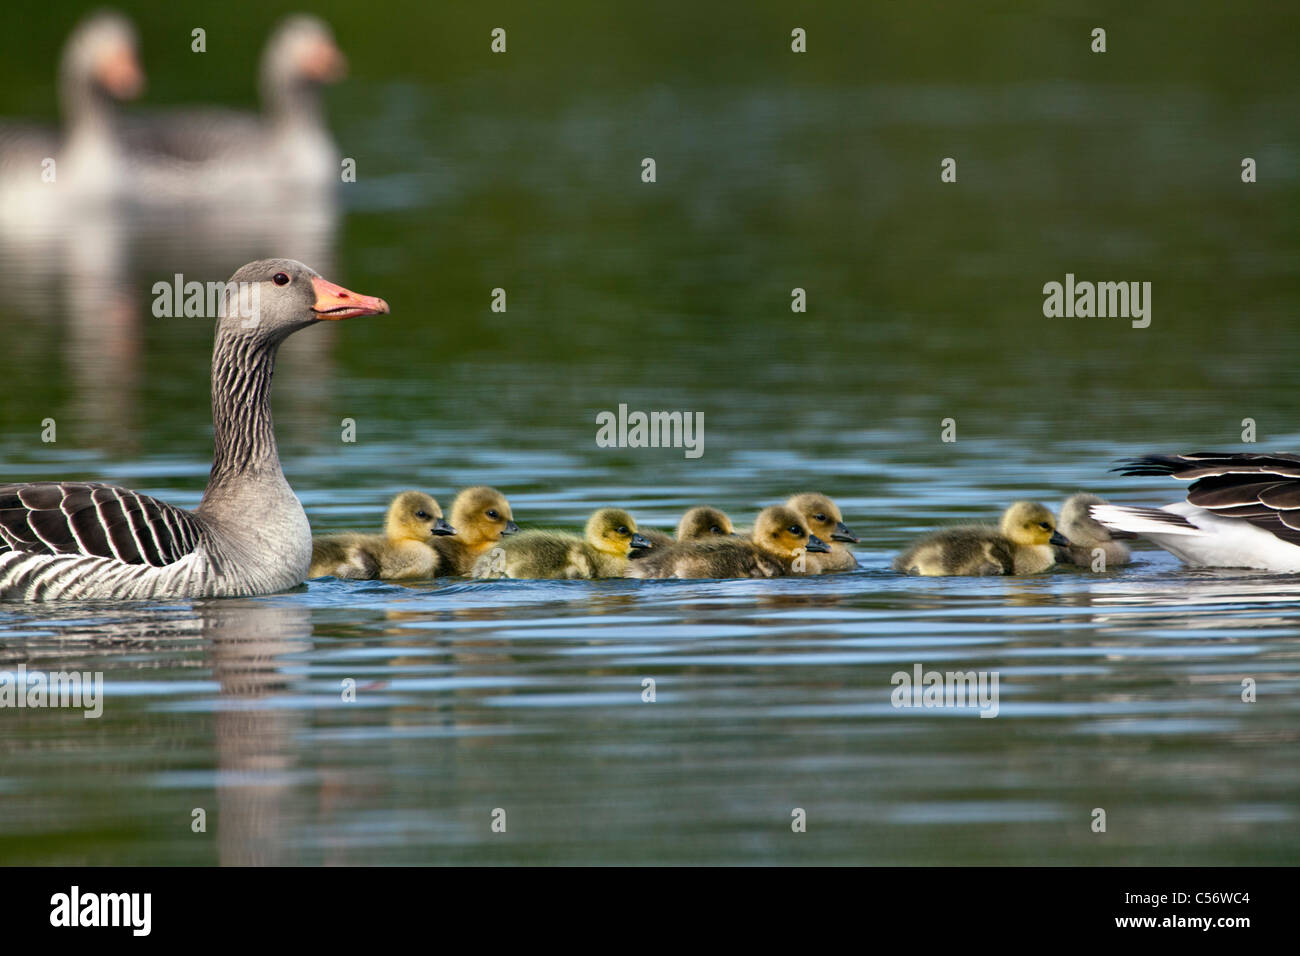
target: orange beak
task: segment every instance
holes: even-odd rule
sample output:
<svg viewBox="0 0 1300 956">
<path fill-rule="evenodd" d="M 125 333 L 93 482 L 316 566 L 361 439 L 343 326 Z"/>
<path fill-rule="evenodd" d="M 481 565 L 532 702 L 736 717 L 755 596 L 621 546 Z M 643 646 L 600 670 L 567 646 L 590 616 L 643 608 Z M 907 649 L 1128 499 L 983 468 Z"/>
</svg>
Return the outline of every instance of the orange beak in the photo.
<svg viewBox="0 0 1300 956">
<path fill-rule="evenodd" d="M 323 40 L 312 45 L 304 57 L 303 70 L 306 76 L 319 83 L 334 83 L 346 77 L 348 65 L 346 57 L 334 44 Z"/>
<path fill-rule="evenodd" d="M 99 80 L 112 96 L 120 100 L 129 100 L 139 95 L 145 84 L 144 74 L 133 49 L 124 45 L 113 51 L 102 60 L 97 71 Z"/>
<path fill-rule="evenodd" d="M 317 275 L 311 281 L 317 297 L 312 309 L 321 320 L 339 320 L 363 315 L 386 314 L 391 311 L 385 300 L 352 292 Z"/>
</svg>

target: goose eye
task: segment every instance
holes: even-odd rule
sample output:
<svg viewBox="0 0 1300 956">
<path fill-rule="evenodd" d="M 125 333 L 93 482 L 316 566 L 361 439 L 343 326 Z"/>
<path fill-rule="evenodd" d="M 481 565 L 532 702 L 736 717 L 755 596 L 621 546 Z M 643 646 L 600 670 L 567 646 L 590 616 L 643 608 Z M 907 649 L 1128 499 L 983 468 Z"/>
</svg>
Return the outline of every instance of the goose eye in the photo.
<svg viewBox="0 0 1300 956">
<path fill-rule="evenodd" d="M 825 514 L 818 514 L 814 515 L 814 519 L 819 522 L 825 522 L 827 519 Z"/>
<path fill-rule="evenodd" d="M 788 529 L 791 534 L 797 537 L 802 537 L 803 532 L 801 528 L 797 526 L 790 526 Z"/>
<path fill-rule="evenodd" d="M 486 515 L 491 519 L 497 519 L 499 516 L 497 510 L 487 510 Z"/>
<path fill-rule="evenodd" d="M 1038 526 L 1044 530 L 1051 530 L 1051 525 L 1047 522 L 1041 522 Z"/>
<path fill-rule="evenodd" d="M 281 286 L 287 285 L 291 281 L 289 276 L 286 273 L 280 272 L 274 275 L 272 280 L 276 285 Z"/>
<path fill-rule="evenodd" d="M 714 524 L 710 529 L 712 534 L 719 535 L 723 535 L 724 533 L 720 527 Z"/>
<path fill-rule="evenodd" d="M 416 512 L 416 517 L 422 519 L 427 519 L 429 516 L 425 511 L 421 510 Z"/>
<path fill-rule="evenodd" d="M 631 532 L 629 530 L 626 526 L 619 526 L 616 530 L 619 535 L 630 536 Z"/>
</svg>

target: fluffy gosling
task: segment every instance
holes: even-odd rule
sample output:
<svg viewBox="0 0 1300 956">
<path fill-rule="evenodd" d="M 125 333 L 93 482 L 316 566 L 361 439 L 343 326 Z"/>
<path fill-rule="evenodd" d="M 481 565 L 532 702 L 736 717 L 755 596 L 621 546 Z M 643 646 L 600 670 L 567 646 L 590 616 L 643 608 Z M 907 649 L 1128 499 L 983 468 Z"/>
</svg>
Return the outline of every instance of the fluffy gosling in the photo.
<svg viewBox="0 0 1300 956">
<path fill-rule="evenodd" d="M 859 539 L 844 522 L 840 510 L 833 500 L 824 495 L 816 493 L 803 493 L 791 497 L 785 504 L 801 515 L 810 530 L 829 545 L 830 551 L 824 554 L 809 554 L 807 564 L 807 573 L 818 574 L 854 570 L 859 566 L 851 550 L 842 542 L 857 543 Z"/>
<path fill-rule="evenodd" d="M 1077 565 L 1100 571 L 1112 567 L 1128 564 L 1130 560 L 1130 548 L 1117 539 L 1132 539 L 1138 536 L 1132 532 L 1108 529 L 1090 515 L 1090 506 L 1108 504 L 1105 500 L 1093 494 L 1079 493 L 1066 500 L 1061 511 L 1059 530 L 1070 542 L 1069 547 L 1056 547 L 1057 563 Z M 1101 556 L 1094 554 L 1096 549 L 1101 549 Z M 1097 563 L 1098 556 L 1102 558 L 1102 563 Z"/>
<path fill-rule="evenodd" d="M 438 572 L 439 556 L 432 544 L 434 536 L 453 536 L 457 531 L 444 520 L 442 511 L 435 499 L 420 491 L 406 491 L 395 497 L 387 510 L 384 534 L 343 533 L 313 537 L 312 556 L 308 577 L 331 576 L 352 579 L 407 579 L 432 577 Z"/>
<path fill-rule="evenodd" d="M 1050 569 L 1056 561 L 1053 545 L 1069 547 L 1071 542 L 1057 531 L 1054 517 L 1048 509 L 1038 503 L 1019 501 L 1006 510 L 998 528 L 981 525 L 958 526 L 937 531 L 919 540 L 895 559 L 893 566 L 896 571 L 931 576 L 962 575 L 1019 575 L 1039 573 Z"/>
<path fill-rule="evenodd" d="M 786 506 L 773 506 L 759 513 L 751 538 L 721 537 L 681 543 L 659 555 L 651 555 L 630 565 L 626 576 L 640 578 L 737 578 L 782 576 L 800 572 L 809 555 L 829 553 L 829 546 L 809 530 L 798 512 Z"/>
<path fill-rule="evenodd" d="M 492 578 L 561 579 L 622 577 L 627 566 L 629 553 L 635 547 L 650 547 L 650 543 L 638 533 L 636 523 L 628 513 L 620 509 L 607 508 L 596 511 L 587 523 L 583 537 L 551 531 L 528 531 L 512 536 L 479 557 L 471 571 L 475 578 Z"/>
<path fill-rule="evenodd" d="M 461 490 L 453 503 L 451 518 L 457 533 L 453 536 L 435 538 L 432 543 L 440 558 L 439 575 L 469 575 L 478 557 L 500 542 L 504 536 L 515 534 L 519 529 L 513 520 L 512 510 L 506 498 L 498 490 L 485 486 L 476 486 Z"/>
</svg>

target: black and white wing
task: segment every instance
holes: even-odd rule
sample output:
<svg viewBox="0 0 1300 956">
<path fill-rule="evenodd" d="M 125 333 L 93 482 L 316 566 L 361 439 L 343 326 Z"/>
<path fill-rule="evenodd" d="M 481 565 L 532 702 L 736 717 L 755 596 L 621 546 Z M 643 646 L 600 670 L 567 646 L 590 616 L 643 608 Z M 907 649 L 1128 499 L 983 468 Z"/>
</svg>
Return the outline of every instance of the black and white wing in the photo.
<svg viewBox="0 0 1300 956">
<path fill-rule="evenodd" d="M 1186 497 L 1189 503 L 1227 518 L 1240 518 L 1267 531 L 1288 543 L 1300 545 L 1300 456 L 1285 454 L 1196 453 L 1180 455 L 1150 455 L 1126 460 L 1116 470 L 1127 476 L 1162 475 L 1192 482 Z"/>
<path fill-rule="evenodd" d="M 0 552 L 11 551 L 39 554 L 76 554 L 114 559 L 127 564 L 163 567 L 194 551 L 200 542 L 203 525 L 199 516 L 148 496 L 107 484 L 70 482 L 0 483 Z"/>
</svg>

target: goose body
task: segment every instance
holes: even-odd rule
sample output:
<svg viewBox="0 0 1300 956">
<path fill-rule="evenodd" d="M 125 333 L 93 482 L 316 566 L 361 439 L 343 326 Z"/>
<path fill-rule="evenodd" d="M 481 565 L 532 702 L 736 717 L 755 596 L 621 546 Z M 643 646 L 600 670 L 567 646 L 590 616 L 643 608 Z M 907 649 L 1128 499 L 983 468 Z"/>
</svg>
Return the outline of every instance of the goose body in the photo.
<svg viewBox="0 0 1300 956">
<path fill-rule="evenodd" d="M 1067 499 L 1061 509 L 1058 530 L 1071 542 L 1068 547 L 1056 546 L 1056 562 L 1090 568 L 1105 569 L 1124 565 L 1130 562 L 1130 549 L 1121 539 L 1136 537 L 1133 533 L 1107 528 L 1090 515 L 1090 508 L 1108 503 L 1097 495 L 1078 493 Z"/>
<path fill-rule="evenodd" d="M 479 557 L 497 545 L 504 537 L 518 532 L 509 503 L 499 491 L 484 485 L 464 489 L 457 495 L 452 507 L 452 522 L 456 530 L 455 535 L 435 538 L 431 543 L 439 556 L 438 574 L 464 576 L 470 574 Z"/>
<path fill-rule="evenodd" d="M 1048 509 L 1038 503 L 1018 502 L 1006 510 L 998 527 L 979 525 L 956 526 L 935 532 L 920 539 L 896 558 L 893 564 L 894 570 L 904 573 L 937 576 L 1023 575 L 1039 573 L 1050 569 L 1056 561 L 1053 545 L 1068 547 L 1070 542 L 1056 530 L 1055 519 Z"/>
<path fill-rule="evenodd" d="M 289 334 L 323 319 L 338 319 L 389 311 L 383 300 L 358 295 L 326 281 L 306 266 L 292 260 L 264 260 L 243 266 L 230 281 L 258 286 L 261 304 L 255 322 L 230 303 L 216 326 L 212 372 L 214 458 L 208 484 L 198 508 L 191 511 L 112 485 L 80 482 L 36 482 L 0 484 L 0 599 L 15 600 L 153 599 L 257 595 L 294 587 L 304 581 L 311 557 L 311 534 L 306 515 L 281 470 L 268 403 L 276 351 Z"/>
<path fill-rule="evenodd" d="M 440 553 L 433 547 L 435 536 L 452 536 L 458 532 L 446 522 L 437 501 L 422 491 L 407 491 L 396 496 L 387 509 L 384 534 L 347 533 L 315 536 L 312 540 L 311 561 L 308 576 L 314 578 L 328 575 L 340 578 L 397 580 L 433 577 L 441 571 Z"/>
<path fill-rule="evenodd" d="M 1197 567 L 1242 568 L 1291 573 L 1300 572 L 1300 456 L 1285 454 L 1196 453 L 1180 455 L 1149 455 L 1127 461 L 1119 470 L 1126 475 L 1163 475 L 1191 482 L 1185 501 L 1156 509 L 1099 504 L 1090 507 L 1091 516 L 1111 530 L 1136 534 L 1173 554 L 1188 565 Z"/>
<path fill-rule="evenodd" d="M 841 511 L 832 499 L 819 493 L 803 493 L 791 497 L 785 504 L 801 515 L 811 531 L 828 544 L 828 553 L 812 553 L 808 555 L 807 565 L 808 573 L 819 574 L 855 570 L 859 564 L 846 543 L 857 543 L 859 539 L 844 522 Z"/>
<path fill-rule="evenodd" d="M 636 523 L 628 513 L 620 509 L 607 508 L 595 512 L 588 521 L 582 537 L 557 532 L 529 531 L 512 536 L 477 559 L 472 572 L 474 577 L 482 578 L 565 579 L 622 577 L 629 563 L 628 556 L 632 548 L 650 545 L 636 530 Z"/>
<path fill-rule="evenodd" d="M 829 552 L 829 546 L 809 531 L 798 512 L 782 505 L 766 509 L 759 514 L 750 538 L 720 537 L 679 543 L 660 554 L 652 554 L 630 565 L 625 576 L 639 578 L 729 578 L 773 577 L 799 573 L 810 556 Z"/>
</svg>

